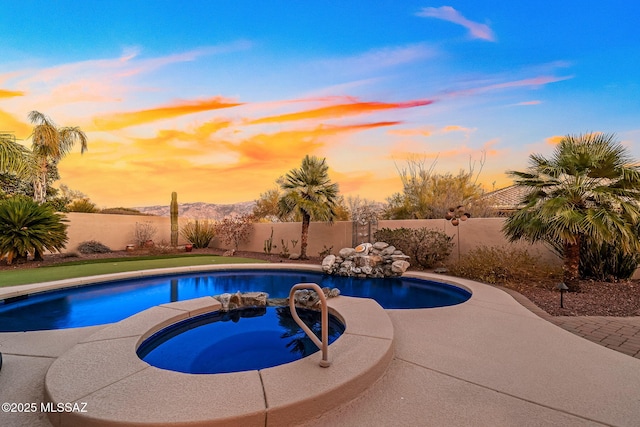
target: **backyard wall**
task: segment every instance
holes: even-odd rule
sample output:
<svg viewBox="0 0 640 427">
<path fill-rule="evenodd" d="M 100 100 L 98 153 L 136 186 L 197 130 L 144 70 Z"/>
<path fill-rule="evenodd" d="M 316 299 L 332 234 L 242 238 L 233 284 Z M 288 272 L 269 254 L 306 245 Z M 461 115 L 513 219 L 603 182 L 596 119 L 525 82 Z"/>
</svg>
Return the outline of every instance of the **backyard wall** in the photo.
<svg viewBox="0 0 640 427">
<path fill-rule="evenodd" d="M 115 250 L 124 250 L 127 244 L 135 243 L 134 234 L 136 223 L 149 223 L 157 228 L 157 233 L 152 240 L 157 243 L 170 243 L 170 218 L 166 217 L 80 213 L 66 213 L 69 222 L 67 251 L 74 251 L 81 242 L 89 240 L 96 240 Z M 379 220 L 378 228 L 397 228 L 401 227 L 414 228 L 425 227 L 442 231 L 454 237 L 453 241 L 456 245 L 451 256 L 458 257 L 458 242 L 461 256 L 477 246 L 500 246 L 509 245 L 501 231 L 504 218 L 472 218 L 455 227 L 443 219 L 417 220 Z M 291 253 L 299 252 L 301 227 L 301 223 L 256 223 L 248 242 L 239 246 L 239 250 L 258 252 L 263 252 L 265 242 L 270 236 L 273 228 L 273 254 L 279 254 L 282 250 L 282 239 L 284 239 Z M 334 254 L 344 247 L 350 247 L 362 241 L 352 242 L 353 224 L 349 221 L 339 221 L 331 225 L 314 221 L 310 227 L 307 254 L 311 256 L 318 256 L 319 252 L 331 247 Z M 524 242 L 512 244 L 513 247 L 527 248 L 531 253 L 537 253 L 549 262 L 559 262 L 558 258 L 542 244 L 532 245 Z M 230 249 L 229 245 L 225 245 L 215 237 L 211 243 L 212 247 Z M 181 236 L 178 244 L 187 243 Z M 298 241 L 294 249 L 291 239 Z M 184 224 L 187 220 L 179 220 L 180 225 Z"/>
</svg>

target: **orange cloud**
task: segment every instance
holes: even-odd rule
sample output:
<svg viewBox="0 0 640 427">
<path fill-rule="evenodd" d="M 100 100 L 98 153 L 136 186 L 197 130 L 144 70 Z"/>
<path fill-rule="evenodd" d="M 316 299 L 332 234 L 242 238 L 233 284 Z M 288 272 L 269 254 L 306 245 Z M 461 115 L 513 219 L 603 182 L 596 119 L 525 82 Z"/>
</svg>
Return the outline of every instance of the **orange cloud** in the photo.
<svg viewBox="0 0 640 427">
<path fill-rule="evenodd" d="M 474 130 L 472 129 L 471 129 L 456 125 L 448 125 L 450 126 L 446 126 L 440 130 L 444 133 L 453 132 L 470 132 Z"/>
<path fill-rule="evenodd" d="M 557 136 L 552 136 L 545 139 L 545 141 L 547 144 L 555 146 L 556 145 L 564 138 L 564 136 L 560 136 L 556 135 Z"/>
<path fill-rule="evenodd" d="M 405 137 L 418 136 L 423 136 L 427 137 L 432 135 L 431 131 L 427 129 L 394 129 L 387 132 L 389 135 Z"/>
<path fill-rule="evenodd" d="M 24 96 L 26 92 L 20 91 L 13 91 L 0 89 L 0 98 L 9 98 L 13 97 Z"/>
<path fill-rule="evenodd" d="M 221 97 L 215 97 L 207 100 L 183 102 L 173 105 L 145 110 L 130 112 L 113 114 L 95 118 L 94 121 L 95 130 L 116 130 L 132 126 L 153 122 L 164 119 L 171 118 L 194 113 L 219 109 L 234 107 L 243 104 L 226 100 Z"/>
<path fill-rule="evenodd" d="M 245 167 L 247 162 L 252 168 L 257 163 L 272 161 L 277 168 L 280 161 L 294 160 L 298 161 L 307 154 L 315 152 L 325 145 L 328 138 L 339 134 L 381 127 L 396 125 L 401 122 L 377 122 L 371 123 L 340 126 L 330 126 L 324 125 L 311 129 L 286 131 L 269 134 L 260 134 L 244 140 L 237 144 L 226 141 L 220 143 L 229 150 L 239 153 Z"/>
<path fill-rule="evenodd" d="M 335 105 L 299 112 L 267 117 L 250 121 L 249 124 L 277 123 L 300 120 L 324 118 L 338 118 L 346 116 L 363 114 L 378 111 L 405 108 L 410 108 L 432 104 L 433 100 L 419 100 L 403 103 L 362 102 L 357 102 Z"/>
<path fill-rule="evenodd" d="M 514 105 L 518 106 L 525 106 L 534 105 L 538 105 L 542 103 L 540 100 L 531 100 L 533 101 L 529 101 L 521 102 Z"/>
</svg>

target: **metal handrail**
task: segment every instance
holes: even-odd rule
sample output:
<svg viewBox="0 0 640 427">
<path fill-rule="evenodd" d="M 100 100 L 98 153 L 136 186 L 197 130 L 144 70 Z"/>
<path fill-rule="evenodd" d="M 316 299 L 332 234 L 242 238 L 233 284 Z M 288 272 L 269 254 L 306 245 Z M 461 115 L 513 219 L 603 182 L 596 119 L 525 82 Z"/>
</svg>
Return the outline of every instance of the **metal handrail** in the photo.
<svg viewBox="0 0 640 427">
<path fill-rule="evenodd" d="M 331 363 L 328 357 L 328 310 L 326 298 L 320 286 L 314 283 L 300 283 L 293 286 L 290 291 L 289 298 L 289 305 L 292 317 L 312 341 L 322 352 L 322 358 L 319 364 L 322 367 L 329 367 Z M 309 288 L 314 290 L 318 295 L 322 303 L 321 312 L 321 332 L 322 340 L 320 340 L 298 315 L 296 311 L 294 294 L 296 290 Z"/>
</svg>

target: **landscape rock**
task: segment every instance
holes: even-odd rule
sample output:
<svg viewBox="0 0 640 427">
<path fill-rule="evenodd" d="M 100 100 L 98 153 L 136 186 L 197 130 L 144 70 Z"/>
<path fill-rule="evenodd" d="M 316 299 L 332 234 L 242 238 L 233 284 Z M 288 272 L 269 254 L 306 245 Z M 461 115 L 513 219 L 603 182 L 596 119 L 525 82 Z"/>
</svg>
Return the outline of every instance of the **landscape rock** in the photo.
<svg viewBox="0 0 640 427">
<path fill-rule="evenodd" d="M 326 274 L 357 277 L 388 277 L 399 276 L 403 274 L 410 265 L 407 260 L 411 258 L 385 242 L 377 242 L 373 244 L 369 243 L 364 243 L 354 248 L 342 248 L 337 256 L 330 255 L 324 258 L 322 262 L 322 269 Z"/>
</svg>

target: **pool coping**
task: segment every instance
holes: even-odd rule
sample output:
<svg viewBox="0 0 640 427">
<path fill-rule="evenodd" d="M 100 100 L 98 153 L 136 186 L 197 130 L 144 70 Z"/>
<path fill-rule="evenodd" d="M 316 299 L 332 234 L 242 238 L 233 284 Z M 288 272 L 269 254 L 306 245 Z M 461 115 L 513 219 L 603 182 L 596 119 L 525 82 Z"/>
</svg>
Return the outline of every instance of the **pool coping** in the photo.
<svg viewBox="0 0 640 427">
<path fill-rule="evenodd" d="M 156 306 L 102 329 L 81 341 L 51 364 L 45 379 L 45 399 L 53 404 L 76 403 L 88 412 L 67 412 L 49 413 L 49 419 L 54 426 L 121 426 L 125 425 L 154 426 L 273 426 L 298 424 L 315 418 L 357 397 L 384 374 L 393 357 L 394 330 L 389 316 L 374 300 L 342 296 L 327 300 L 330 311 L 346 324 L 345 332 L 329 348 L 330 368 L 319 367 L 320 352 L 294 362 L 266 369 L 226 374 L 204 375 L 183 374 L 153 367 L 136 357 L 136 349 L 145 339 L 164 327 L 182 320 L 221 309 L 220 303 L 210 296 Z"/>
</svg>

